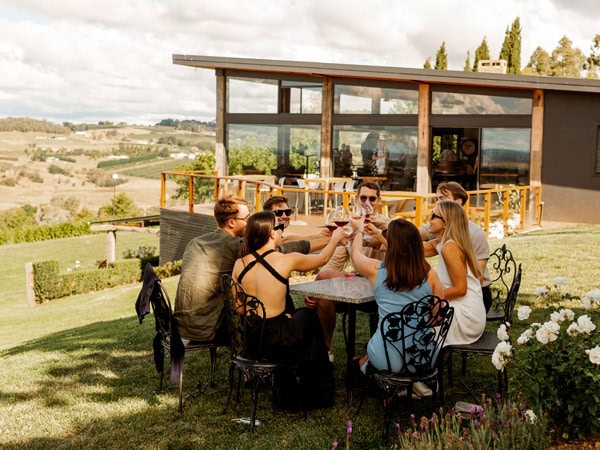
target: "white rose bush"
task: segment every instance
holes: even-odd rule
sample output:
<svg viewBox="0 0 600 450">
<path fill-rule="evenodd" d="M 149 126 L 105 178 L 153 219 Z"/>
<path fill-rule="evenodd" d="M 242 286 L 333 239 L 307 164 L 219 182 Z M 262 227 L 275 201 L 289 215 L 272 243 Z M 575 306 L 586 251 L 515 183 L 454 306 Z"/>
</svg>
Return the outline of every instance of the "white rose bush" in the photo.
<svg viewBox="0 0 600 450">
<path fill-rule="evenodd" d="M 545 310 L 544 314 L 550 313 L 545 322 L 533 322 L 530 318 L 533 312 L 530 306 L 520 306 L 517 310 L 518 321 L 527 321 L 528 326 L 511 344 L 505 323 L 498 328 L 499 343 L 492 356 L 492 362 L 499 371 L 510 366 L 510 391 L 522 393 L 523 397 L 537 405 L 548 417 L 550 426 L 565 438 L 586 436 L 600 432 L 600 289 L 595 289 L 580 297 L 574 297 L 568 294 L 560 294 L 560 289 L 568 284 L 567 279 L 555 278 L 554 289 L 546 287 L 537 288 L 535 292 L 539 301 L 548 305 L 552 302 L 567 300 L 579 314 L 571 309 L 550 307 Z"/>
</svg>

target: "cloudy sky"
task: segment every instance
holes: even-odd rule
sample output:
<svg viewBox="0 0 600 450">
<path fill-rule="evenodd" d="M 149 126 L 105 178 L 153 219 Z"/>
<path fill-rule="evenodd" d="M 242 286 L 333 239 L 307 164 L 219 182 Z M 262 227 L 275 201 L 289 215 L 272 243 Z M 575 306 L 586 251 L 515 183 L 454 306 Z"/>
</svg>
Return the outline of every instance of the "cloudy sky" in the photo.
<svg viewBox="0 0 600 450">
<path fill-rule="evenodd" d="M 0 117 L 28 117 L 56 122 L 95 123 L 102 120 L 135 124 L 154 124 L 165 118 L 211 120 L 215 118 L 214 71 L 172 65 L 172 54 L 187 54 L 365 64 L 420 68 L 429 56 L 433 61 L 440 44 L 445 40 L 450 70 L 462 70 L 468 50 L 473 60 L 474 51 L 486 36 L 492 57 L 498 57 L 506 28 L 519 16 L 522 29 L 522 64 L 526 64 L 537 45 L 551 53 L 564 34 L 587 55 L 595 35 L 600 33 L 600 0 L 421 0 L 417 2 L 405 0 L 36 0 L 0 0 Z"/>
</svg>

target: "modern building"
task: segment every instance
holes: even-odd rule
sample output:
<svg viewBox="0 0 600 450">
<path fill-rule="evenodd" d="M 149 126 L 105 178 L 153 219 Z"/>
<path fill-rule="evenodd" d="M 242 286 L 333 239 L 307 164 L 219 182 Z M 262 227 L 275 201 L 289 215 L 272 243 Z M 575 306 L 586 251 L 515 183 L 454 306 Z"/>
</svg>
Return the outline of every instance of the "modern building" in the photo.
<svg viewBox="0 0 600 450">
<path fill-rule="evenodd" d="M 461 72 L 374 66 L 186 55 L 176 55 L 172 56 L 175 64 L 215 70 L 216 79 L 216 143 L 217 169 L 222 176 L 227 174 L 228 152 L 264 149 L 276 154 L 275 174 L 319 172 L 321 176 L 371 175 L 382 171 L 388 179 L 387 189 L 428 193 L 442 180 L 458 180 L 469 190 L 495 185 L 542 185 L 544 220 L 590 223 L 600 223 L 600 80 L 509 75 L 498 73 Z M 386 160 L 384 168 L 376 163 L 380 155 Z"/>
</svg>

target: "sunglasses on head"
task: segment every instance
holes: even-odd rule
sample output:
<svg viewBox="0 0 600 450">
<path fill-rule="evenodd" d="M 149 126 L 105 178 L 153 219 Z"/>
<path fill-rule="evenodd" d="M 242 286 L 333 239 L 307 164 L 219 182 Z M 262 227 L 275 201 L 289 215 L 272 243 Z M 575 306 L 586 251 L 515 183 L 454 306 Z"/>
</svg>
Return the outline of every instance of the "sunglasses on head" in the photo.
<svg viewBox="0 0 600 450">
<path fill-rule="evenodd" d="M 445 221 L 443 217 L 432 212 L 431 215 L 430 220 L 436 219 L 436 218 L 441 220 L 444 221 Z"/>
<path fill-rule="evenodd" d="M 276 225 L 273 229 L 274 231 L 279 230 L 283 232 L 285 227 L 284 228 L 284 224 L 280 224 Z"/>
<path fill-rule="evenodd" d="M 377 199 L 377 197 L 376 196 L 372 196 L 360 195 L 359 198 L 361 202 L 365 202 L 368 200 L 372 203 L 376 201 Z"/>
<path fill-rule="evenodd" d="M 274 214 L 278 217 L 280 217 L 284 214 L 288 216 L 288 217 L 291 216 L 292 210 L 293 209 L 282 209 L 278 210 L 273 210 Z"/>
</svg>

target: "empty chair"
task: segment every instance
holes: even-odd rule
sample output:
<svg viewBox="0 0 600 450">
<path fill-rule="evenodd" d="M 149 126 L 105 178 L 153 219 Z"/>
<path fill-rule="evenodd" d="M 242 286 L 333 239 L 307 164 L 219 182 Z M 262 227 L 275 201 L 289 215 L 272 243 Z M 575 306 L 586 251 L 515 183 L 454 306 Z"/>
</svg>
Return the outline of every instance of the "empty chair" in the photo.
<svg viewBox="0 0 600 450">
<path fill-rule="evenodd" d="M 214 380 L 218 347 L 226 345 L 226 343 L 215 340 L 207 341 L 197 341 L 183 340 L 179 335 L 176 322 L 173 317 L 170 299 L 159 278 L 154 271 L 153 267 L 149 263 L 145 265 L 143 285 L 136 302 L 136 310 L 140 325 L 145 315 L 149 314 L 151 305 L 154 314 L 156 334 L 153 340 L 153 350 L 155 366 L 159 376 L 159 390 L 163 390 L 164 374 L 164 351 L 169 352 L 171 361 L 171 374 L 170 381 L 178 383 L 179 407 L 179 413 L 183 412 L 184 401 L 183 396 L 183 370 L 185 353 L 195 351 L 208 349 L 210 353 L 210 359 L 209 380 L 204 386 L 198 385 L 198 393 L 203 393 L 207 386 L 214 386 Z"/>
</svg>

